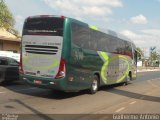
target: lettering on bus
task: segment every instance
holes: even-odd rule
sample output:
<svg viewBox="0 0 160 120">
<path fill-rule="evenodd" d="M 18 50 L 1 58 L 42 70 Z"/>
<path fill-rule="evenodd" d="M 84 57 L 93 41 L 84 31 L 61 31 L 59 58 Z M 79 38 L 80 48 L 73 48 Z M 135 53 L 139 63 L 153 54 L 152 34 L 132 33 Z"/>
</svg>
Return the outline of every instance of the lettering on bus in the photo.
<svg viewBox="0 0 160 120">
<path fill-rule="evenodd" d="M 42 43 L 42 45 L 55 46 L 61 46 L 61 43 L 50 43 L 44 42 L 46 43 Z"/>
<path fill-rule="evenodd" d="M 79 61 L 83 60 L 84 57 L 83 52 L 76 50 L 74 52 L 74 56 L 75 60 Z"/>
</svg>

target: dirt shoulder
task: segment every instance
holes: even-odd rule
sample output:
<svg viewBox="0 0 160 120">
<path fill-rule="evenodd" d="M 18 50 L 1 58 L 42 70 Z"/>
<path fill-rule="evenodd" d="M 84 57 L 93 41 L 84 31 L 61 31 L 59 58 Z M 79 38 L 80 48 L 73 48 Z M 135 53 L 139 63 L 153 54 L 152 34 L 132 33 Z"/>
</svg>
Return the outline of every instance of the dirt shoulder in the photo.
<svg viewBox="0 0 160 120">
<path fill-rule="evenodd" d="M 141 72 L 154 71 L 160 71 L 160 67 L 137 67 L 137 72 Z"/>
</svg>

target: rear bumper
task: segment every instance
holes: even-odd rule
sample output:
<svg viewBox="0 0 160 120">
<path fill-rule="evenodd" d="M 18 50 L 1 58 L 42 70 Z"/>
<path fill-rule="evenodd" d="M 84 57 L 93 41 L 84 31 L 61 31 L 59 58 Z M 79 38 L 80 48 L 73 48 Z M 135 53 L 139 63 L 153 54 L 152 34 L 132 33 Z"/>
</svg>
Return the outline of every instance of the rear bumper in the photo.
<svg viewBox="0 0 160 120">
<path fill-rule="evenodd" d="M 57 79 L 46 79 L 42 78 L 34 77 L 23 75 L 21 75 L 21 79 L 22 79 L 30 85 L 33 86 L 41 88 L 50 89 L 59 90 L 66 91 L 67 90 L 66 87 L 67 89 L 66 84 L 66 79 L 65 78 Z M 39 83 L 35 83 L 35 80 L 41 81 L 40 85 Z"/>
</svg>

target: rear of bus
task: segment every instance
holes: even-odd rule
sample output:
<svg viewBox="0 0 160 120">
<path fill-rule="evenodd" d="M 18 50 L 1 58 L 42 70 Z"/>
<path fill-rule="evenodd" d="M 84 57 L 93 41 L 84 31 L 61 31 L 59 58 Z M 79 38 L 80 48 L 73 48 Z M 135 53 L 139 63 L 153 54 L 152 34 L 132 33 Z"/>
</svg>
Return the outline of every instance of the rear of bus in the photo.
<svg viewBox="0 0 160 120">
<path fill-rule="evenodd" d="M 66 83 L 62 82 L 65 81 L 66 73 L 66 61 L 62 54 L 63 54 L 63 41 L 64 23 L 65 19 L 63 16 L 59 17 L 51 16 L 34 16 L 32 17 L 28 17 L 25 21 L 23 31 L 22 42 L 21 47 L 21 54 L 20 65 L 19 70 L 22 76 L 22 78 L 30 84 L 34 86 L 46 88 L 61 89 L 63 90 L 65 85 L 61 85 Z"/>
</svg>

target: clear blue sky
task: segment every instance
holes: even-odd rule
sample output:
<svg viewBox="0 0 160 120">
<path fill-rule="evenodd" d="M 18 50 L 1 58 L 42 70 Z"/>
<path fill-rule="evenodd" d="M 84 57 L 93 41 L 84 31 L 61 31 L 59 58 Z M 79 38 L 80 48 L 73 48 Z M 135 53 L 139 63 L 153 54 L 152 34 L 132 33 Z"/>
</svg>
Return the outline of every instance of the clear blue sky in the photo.
<svg viewBox="0 0 160 120">
<path fill-rule="evenodd" d="M 21 33 L 23 24 L 25 18 L 29 16 L 40 14 L 44 15 L 48 14 L 57 15 L 62 15 L 75 18 L 80 20 L 86 22 L 91 25 L 95 25 L 100 28 L 106 29 L 110 29 L 120 33 L 128 37 L 133 40 L 136 44 L 138 46 L 145 49 L 146 50 L 148 50 L 150 46 L 157 46 L 157 48 L 160 48 L 160 17 L 159 13 L 160 9 L 160 0 L 5 0 L 8 6 L 12 12 L 16 20 L 16 26 L 15 26 Z"/>
</svg>

